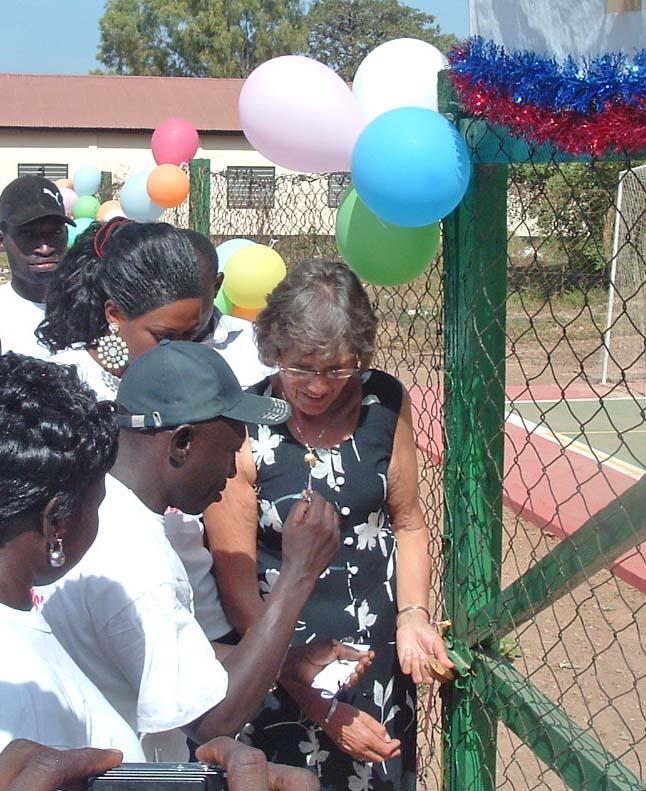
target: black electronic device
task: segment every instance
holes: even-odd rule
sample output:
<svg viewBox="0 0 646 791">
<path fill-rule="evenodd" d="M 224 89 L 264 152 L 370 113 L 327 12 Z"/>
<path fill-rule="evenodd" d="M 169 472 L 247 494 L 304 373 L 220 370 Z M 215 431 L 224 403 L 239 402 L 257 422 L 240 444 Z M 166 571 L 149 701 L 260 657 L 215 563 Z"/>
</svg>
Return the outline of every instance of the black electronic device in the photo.
<svg viewBox="0 0 646 791">
<path fill-rule="evenodd" d="M 88 786 L 89 791 L 227 791 L 226 772 L 220 767 L 209 766 L 199 763 L 125 763 L 99 776 L 90 779 Z"/>
</svg>

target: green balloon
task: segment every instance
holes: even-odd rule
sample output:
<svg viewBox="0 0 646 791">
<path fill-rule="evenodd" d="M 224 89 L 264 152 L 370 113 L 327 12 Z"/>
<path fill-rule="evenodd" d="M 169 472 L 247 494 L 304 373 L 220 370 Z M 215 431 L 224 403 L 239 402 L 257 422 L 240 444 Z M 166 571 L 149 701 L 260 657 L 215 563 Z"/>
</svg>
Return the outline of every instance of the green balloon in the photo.
<svg viewBox="0 0 646 791">
<path fill-rule="evenodd" d="M 224 291 L 224 288 L 221 287 L 216 296 L 214 302 L 215 305 L 220 311 L 223 315 L 231 315 L 233 304 Z"/>
<path fill-rule="evenodd" d="M 85 195 L 78 198 L 73 205 L 72 212 L 74 218 L 77 219 L 84 218 L 95 219 L 100 205 L 98 199 L 91 195 Z"/>
<path fill-rule="evenodd" d="M 440 229 L 438 223 L 420 227 L 406 227 L 396 226 L 382 220 L 372 213 L 361 200 L 354 188 L 350 187 L 345 193 L 338 210 L 336 224 L 336 238 L 339 251 L 349 266 L 360 279 L 381 286 L 395 286 L 411 281 L 427 269 L 438 251 L 440 242 Z"/>
</svg>

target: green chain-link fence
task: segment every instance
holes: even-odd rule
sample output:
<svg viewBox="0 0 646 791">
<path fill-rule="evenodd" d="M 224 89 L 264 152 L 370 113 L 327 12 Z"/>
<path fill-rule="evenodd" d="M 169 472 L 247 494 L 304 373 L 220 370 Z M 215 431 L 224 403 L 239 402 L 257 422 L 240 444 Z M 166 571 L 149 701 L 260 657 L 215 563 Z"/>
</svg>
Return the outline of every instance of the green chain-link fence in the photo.
<svg viewBox="0 0 646 791">
<path fill-rule="evenodd" d="M 443 253 L 422 279 L 395 289 L 368 287 L 381 322 L 376 365 L 400 377 L 413 394 L 419 452 L 420 490 L 426 511 L 434 568 L 431 584 L 436 617 L 448 616 L 453 624 L 447 635 L 461 671 L 456 683 L 443 693 L 443 720 L 438 696 L 423 693 L 420 706 L 419 777 L 420 788 L 479 789 L 640 789 L 646 772 L 646 553 L 636 545 L 646 539 L 646 484 L 640 480 L 646 467 L 646 343 L 644 294 L 646 289 L 646 168 L 626 157 L 608 161 L 574 161 L 546 148 L 532 149 L 481 123 L 463 119 L 459 123 L 473 155 L 473 178 L 463 204 L 444 223 Z M 193 163 L 191 208 L 169 219 L 209 231 L 216 242 L 238 235 L 274 245 L 289 264 L 303 257 L 335 255 L 334 225 L 340 177 L 277 175 L 268 199 L 267 183 L 248 184 L 250 200 L 264 205 L 241 209 L 226 173 L 209 173 L 207 161 Z"/>
</svg>

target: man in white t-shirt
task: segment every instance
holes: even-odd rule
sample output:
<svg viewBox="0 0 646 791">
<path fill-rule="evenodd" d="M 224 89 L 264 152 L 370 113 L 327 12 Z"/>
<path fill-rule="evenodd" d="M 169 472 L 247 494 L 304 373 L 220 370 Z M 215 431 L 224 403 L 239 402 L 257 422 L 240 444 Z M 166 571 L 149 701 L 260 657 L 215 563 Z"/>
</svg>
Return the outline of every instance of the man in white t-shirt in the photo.
<svg viewBox="0 0 646 791">
<path fill-rule="evenodd" d="M 172 729 L 180 728 L 195 741 L 202 742 L 217 735 L 235 733 L 254 711 L 277 677 L 304 602 L 339 546 L 338 519 L 333 507 L 318 497 L 298 503 L 283 527 L 283 563 L 280 578 L 268 600 L 264 615 L 236 647 L 219 646 L 221 663 L 193 614 L 191 587 L 182 564 L 164 533 L 163 514 L 172 505 L 189 514 L 201 513 L 211 502 L 217 501 L 229 478 L 235 474 L 235 456 L 246 435 L 243 421 L 276 424 L 289 418 L 287 402 L 244 393 L 226 362 L 200 343 L 163 341 L 130 364 L 121 381 L 117 399 L 121 428 L 118 457 L 106 485 L 106 496 L 99 512 L 99 531 L 95 543 L 75 569 L 55 584 L 37 590 L 44 614 L 62 645 L 123 717 L 138 731 L 147 735 L 144 746 L 150 759 L 177 760 L 185 754 Z"/>
<path fill-rule="evenodd" d="M 74 221 L 66 216 L 62 195 L 54 183 L 40 176 L 24 176 L 16 179 L 6 186 L 0 195 L 0 248 L 6 253 L 11 273 L 11 282 L 0 286 L 0 346 L 3 352 L 13 351 L 45 359 L 50 353 L 37 342 L 34 332 L 44 316 L 44 302 L 49 283 L 67 246 L 67 224 L 75 225 Z"/>
</svg>

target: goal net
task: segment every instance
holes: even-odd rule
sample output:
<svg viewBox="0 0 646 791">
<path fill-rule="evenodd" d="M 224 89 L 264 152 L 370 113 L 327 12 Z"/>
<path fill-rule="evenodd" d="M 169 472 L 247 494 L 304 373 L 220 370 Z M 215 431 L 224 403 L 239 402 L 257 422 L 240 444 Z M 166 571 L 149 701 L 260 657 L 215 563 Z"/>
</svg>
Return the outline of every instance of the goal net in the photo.
<svg viewBox="0 0 646 791">
<path fill-rule="evenodd" d="M 646 387 L 646 346 L 644 340 L 646 336 L 646 164 L 633 169 L 621 171 L 618 184 L 606 324 L 601 378 L 602 384 L 618 382 L 634 383 L 641 389 Z"/>
</svg>

